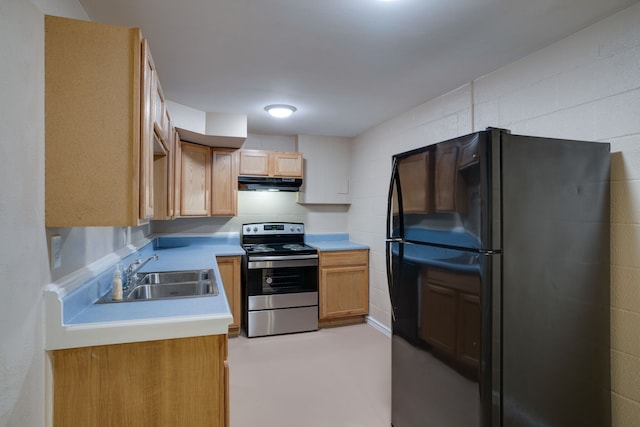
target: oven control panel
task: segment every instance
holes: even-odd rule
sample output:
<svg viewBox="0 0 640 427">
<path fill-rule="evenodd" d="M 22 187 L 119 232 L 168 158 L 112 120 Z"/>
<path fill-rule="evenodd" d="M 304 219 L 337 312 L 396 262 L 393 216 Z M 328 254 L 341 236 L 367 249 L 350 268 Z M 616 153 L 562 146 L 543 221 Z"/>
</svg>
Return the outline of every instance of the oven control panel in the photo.
<svg viewBox="0 0 640 427">
<path fill-rule="evenodd" d="M 280 223 L 270 222 L 268 223 L 255 223 L 243 224 L 242 228 L 244 236 L 254 235 L 252 236 L 268 235 L 299 234 L 304 234 L 304 223 Z"/>
</svg>

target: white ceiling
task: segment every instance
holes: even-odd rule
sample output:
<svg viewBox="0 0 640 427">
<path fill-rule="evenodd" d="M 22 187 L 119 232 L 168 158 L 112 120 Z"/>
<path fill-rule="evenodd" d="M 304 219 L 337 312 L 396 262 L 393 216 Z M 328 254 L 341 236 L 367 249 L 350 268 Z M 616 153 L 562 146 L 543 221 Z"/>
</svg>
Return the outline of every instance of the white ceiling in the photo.
<svg viewBox="0 0 640 427">
<path fill-rule="evenodd" d="M 219 0 L 79 0 L 93 21 L 140 28 L 149 42 L 165 95 L 168 99 L 203 111 L 247 114 L 249 132 L 284 135 L 306 134 L 344 136 L 354 136 L 398 114 L 531 53 L 634 3 L 639 0 Z M 269 118 L 263 108 L 272 102 L 296 105 L 298 111 L 286 121 Z"/>
</svg>

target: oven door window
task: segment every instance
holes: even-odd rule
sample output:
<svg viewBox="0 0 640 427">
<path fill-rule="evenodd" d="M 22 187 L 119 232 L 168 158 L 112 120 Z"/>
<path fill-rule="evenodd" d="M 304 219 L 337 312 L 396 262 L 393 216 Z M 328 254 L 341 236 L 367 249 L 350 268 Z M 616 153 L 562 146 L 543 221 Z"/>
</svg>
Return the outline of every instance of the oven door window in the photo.
<svg viewBox="0 0 640 427">
<path fill-rule="evenodd" d="M 317 281 L 317 267 L 304 266 L 306 267 L 266 268 L 249 270 L 249 295 L 267 295 L 304 292 L 314 292 L 318 290 Z"/>
</svg>

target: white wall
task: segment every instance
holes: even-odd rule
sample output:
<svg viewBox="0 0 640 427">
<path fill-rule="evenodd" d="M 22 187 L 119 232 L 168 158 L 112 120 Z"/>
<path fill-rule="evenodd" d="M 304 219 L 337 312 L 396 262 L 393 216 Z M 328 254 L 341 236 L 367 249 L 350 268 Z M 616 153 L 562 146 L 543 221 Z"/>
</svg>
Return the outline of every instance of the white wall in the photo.
<svg viewBox="0 0 640 427">
<path fill-rule="evenodd" d="M 129 228 L 96 227 L 87 228 L 44 229 L 44 14 L 48 14 L 88 20 L 87 16 L 77 0 L 0 0 L 0 111 L 0 156 L 3 160 L 0 177 L 0 324 L 0 426 L 45 426 L 45 366 L 43 310 L 42 293 L 46 284 L 124 246 L 128 242 L 139 240 L 147 231 L 149 227 Z M 51 234 L 60 234 L 62 238 L 62 267 L 52 272 L 49 266 L 48 241 Z"/>
<path fill-rule="evenodd" d="M 640 273 L 640 3 L 625 10 L 536 53 L 470 83 L 437 99 L 430 101 L 375 128 L 356 138 L 353 155 L 354 191 L 348 229 L 353 239 L 371 245 L 373 261 L 370 286 L 371 292 L 370 314 L 378 321 L 388 326 L 390 322 L 389 307 L 384 267 L 384 215 L 391 154 L 493 126 L 511 129 L 513 133 L 611 142 L 612 192 L 611 209 L 611 337 L 613 426 L 640 426 Z"/>
<path fill-rule="evenodd" d="M 44 36 L 42 7 L 49 6 L 52 12 L 59 9 L 83 17 L 84 12 L 75 1 L 51 3 L 13 0 L 0 0 L 0 7 L 0 111 L 0 157 L 4 160 L 0 171 L 0 234 L 2 238 L 0 246 L 0 343 L 0 426 L 44 426 L 44 369 L 42 291 L 49 278 L 48 258 L 44 224 Z"/>
</svg>

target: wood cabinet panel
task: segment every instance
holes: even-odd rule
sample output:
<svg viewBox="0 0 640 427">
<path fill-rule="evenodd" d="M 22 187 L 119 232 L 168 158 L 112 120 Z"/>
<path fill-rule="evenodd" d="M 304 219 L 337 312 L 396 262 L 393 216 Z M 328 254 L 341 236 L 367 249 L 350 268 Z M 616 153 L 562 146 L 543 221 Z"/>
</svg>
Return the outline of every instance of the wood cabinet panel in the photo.
<svg viewBox="0 0 640 427">
<path fill-rule="evenodd" d="M 181 142 L 180 191 L 180 216 L 210 216 L 211 208 L 210 196 L 211 192 L 211 157 L 209 148 L 195 144 Z"/>
<path fill-rule="evenodd" d="M 141 35 L 139 30 L 50 16 L 45 16 L 45 226 L 50 227 L 102 226 L 125 226 L 142 224 L 148 214 L 140 212 L 141 96 Z"/>
<path fill-rule="evenodd" d="M 369 277 L 368 250 L 355 250 L 353 251 L 322 251 L 319 255 L 319 322 L 321 326 L 326 326 L 359 322 L 364 321 L 364 316 L 368 314 L 369 296 Z"/>
<path fill-rule="evenodd" d="M 239 175 L 246 175 L 269 176 L 269 152 L 258 150 L 240 150 L 240 156 Z"/>
<path fill-rule="evenodd" d="M 229 336 L 236 336 L 239 334 L 241 319 L 241 257 L 237 256 L 217 257 L 217 262 L 220 274 L 228 301 L 233 317 L 233 322 L 229 327 Z"/>
<path fill-rule="evenodd" d="M 160 159 L 170 153 L 169 138 L 170 121 L 148 44 L 138 28 L 128 28 L 57 17 L 45 16 L 45 224 L 49 227 L 104 226 L 138 226 L 153 218 L 166 218 L 172 204 L 168 201 L 170 189 L 153 181 L 157 175 L 166 182 L 171 178 L 170 159 Z M 155 205 L 159 201 L 161 212 L 156 212 Z"/>
<path fill-rule="evenodd" d="M 176 180 L 174 198 L 179 201 L 176 211 L 176 216 L 237 216 L 237 149 L 216 148 L 180 141 L 179 147 L 175 170 Z"/>
<path fill-rule="evenodd" d="M 257 150 L 240 150 L 239 171 L 239 175 L 248 176 L 261 176 L 280 177 L 303 178 L 303 160 L 302 153 L 294 152 L 281 152 Z"/>
<path fill-rule="evenodd" d="M 57 350 L 50 353 L 52 361 L 54 398 L 53 407 L 54 426 L 74 427 L 99 426 L 109 427 L 114 426 L 228 426 L 226 405 L 228 392 L 227 343 L 226 335 L 209 336 Z"/>
<path fill-rule="evenodd" d="M 368 265 L 368 250 L 352 250 L 348 251 L 341 251 L 321 252 L 319 263 L 320 267 L 336 267 L 341 266 L 364 265 Z"/>
<path fill-rule="evenodd" d="M 158 136 L 154 130 L 155 107 L 154 102 L 154 93 L 156 84 L 155 67 L 148 45 L 147 40 L 143 39 L 141 44 L 142 54 L 142 82 L 141 109 L 142 113 L 141 124 L 140 165 L 140 218 L 145 219 L 153 218 L 154 208 L 154 187 L 153 183 L 154 173 L 154 149 L 156 145 L 161 146 L 161 142 L 157 140 Z"/>
<path fill-rule="evenodd" d="M 366 315 L 368 312 L 368 288 L 363 285 L 368 282 L 368 268 L 363 266 L 323 268 L 321 273 L 320 288 L 319 292 L 323 296 L 320 298 L 319 319 L 328 319 L 338 317 L 350 317 L 356 315 Z"/>
<path fill-rule="evenodd" d="M 271 168 L 271 172 L 274 177 L 287 177 L 302 178 L 303 174 L 303 159 L 301 153 L 291 152 L 273 152 L 271 155 L 271 160 L 272 164 Z"/>
<path fill-rule="evenodd" d="M 237 150 L 214 148 L 212 151 L 212 188 L 211 215 L 228 216 L 233 216 L 237 215 L 237 154 Z"/>
</svg>

